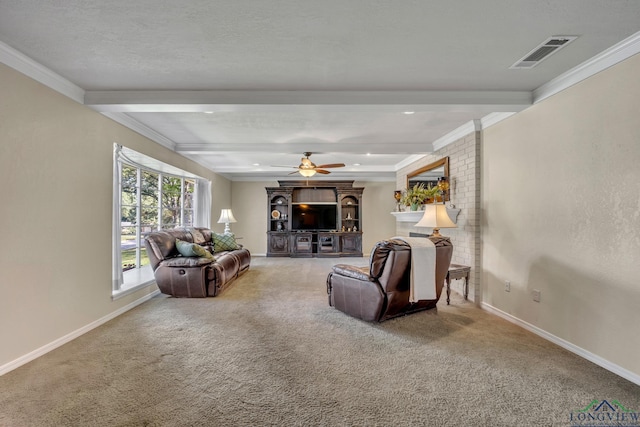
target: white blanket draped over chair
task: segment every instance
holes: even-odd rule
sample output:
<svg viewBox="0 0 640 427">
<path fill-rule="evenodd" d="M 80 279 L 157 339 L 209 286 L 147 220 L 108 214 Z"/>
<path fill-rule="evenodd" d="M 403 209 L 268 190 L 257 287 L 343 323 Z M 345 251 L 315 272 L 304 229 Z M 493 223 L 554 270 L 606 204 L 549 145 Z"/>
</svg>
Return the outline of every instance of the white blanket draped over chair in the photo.
<svg viewBox="0 0 640 427">
<path fill-rule="evenodd" d="M 432 300 L 437 299 L 435 278 L 436 266 L 436 248 L 433 242 L 427 238 L 403 237 L 397 236 L 392 238 L 404 241 L 411 246 L 410 294 L 409 301 L 413 303 L 422 300 Z"/>
</svg>

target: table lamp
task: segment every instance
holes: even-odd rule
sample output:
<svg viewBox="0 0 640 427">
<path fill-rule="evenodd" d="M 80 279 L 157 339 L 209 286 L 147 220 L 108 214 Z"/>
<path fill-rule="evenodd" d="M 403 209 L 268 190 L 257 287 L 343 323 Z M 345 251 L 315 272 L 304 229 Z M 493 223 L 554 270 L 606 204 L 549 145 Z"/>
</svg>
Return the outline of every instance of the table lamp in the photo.
<svg viewBox="0 0 640 427">
<path fill-rule="evenodd" d="M 415 227 L 429 227 L 434 229 L 432 235 L 438 237 L 442 237 L 439 231 L 440 228 L 457 228 L 456 224 L 451 220 L 447 212 L 445 204 L 438 204 L 434 203 L 432 204 L 426 204 L 423 216 L 419 222 L 415 224 Z"/>
<path fill-rule="evenodd" d="M 222 208 L 220 217 L 217 222 L 218 223 L 225 223 L 224 234 L 230 234 L 231 232 L 229 224 L 232 223 L 236 223 L 237 221 L 233 215 L 232 210 L 230 209 L 223 209 Z"/>
</svg>

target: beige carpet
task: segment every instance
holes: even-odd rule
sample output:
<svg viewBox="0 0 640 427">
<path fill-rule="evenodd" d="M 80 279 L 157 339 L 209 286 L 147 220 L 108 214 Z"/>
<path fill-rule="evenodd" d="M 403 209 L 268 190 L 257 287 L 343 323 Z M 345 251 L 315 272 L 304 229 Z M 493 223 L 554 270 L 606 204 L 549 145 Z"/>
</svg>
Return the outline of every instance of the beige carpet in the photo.
<svg viewBox="0 0 640 427">
<path fill-rule="evenodd" d="M 437 309 L 371 325 L 349 317 L 327 305 L 325 277 L 334 262 L 363 263 L 363 259 L 296 259 L 254 258 L 251 270 L 219 297 L 204 299 L 175 299 L 161 295 L 45 356 L 0 377 L 0 426 L 457 426 L 568 426 L 570 412 L 584 407 L 594 399 L 616 399 L 632 409 L 640 410 L 640 387 L 633 384 L 534 335 L 477 308 L 454 293 L 449 307 L 443 299 Z"/>
</svg>

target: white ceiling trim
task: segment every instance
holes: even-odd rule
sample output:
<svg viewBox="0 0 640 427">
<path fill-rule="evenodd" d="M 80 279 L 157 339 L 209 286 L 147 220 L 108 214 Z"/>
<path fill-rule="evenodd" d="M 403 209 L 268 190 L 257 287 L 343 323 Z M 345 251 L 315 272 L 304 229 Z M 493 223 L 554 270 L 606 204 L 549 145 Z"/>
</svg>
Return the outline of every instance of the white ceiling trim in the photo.
<svg viewBox="0 0 640 427">
<path fill-rule="evenodd" d="M 345 111 L 379 111 L 394 108 L 419 109 L 423 111 L 466 111 L 470 105 L 487 107 L 487 115 L 478 121 L 471 121 L 433 142 L 433 150 L 439 150 L 474 131 L 484 129 L 504 119 L 634 55 L 640 53 L 640 31 L 628 38 L 543 85 L 531 92 L 525 91 L 240 91 L 86 91 L 58 74 L 4 43 L 0 41 L 0 62 L 77 102 L 89 106 L 115 121 L 176 152 L 175 142 L 123 113 L 132 112 L 201 112 L 219 109 L 238 111 L 260 111 L 268 104 L 272 110 L 276 105 L 287 111 L 292 107 L 317 111 L 336 111 L 336 106 Z M 213 149 L 205 144 L 180 145 L 179 153 L 195 153 L 227 151 L 237 151 L 242 144 L 234 145 L 234 150 L 217 146 Z M 415 154 L 395 165 L 397 171 L 421 158 L 426 154 Z M 503 113 L 493 113 L 489 111 L 507 111 Z M 312 151 L 323 151 L 320 147 Z"/>
<path fill-rule="evenodd" d="M 395 143 L 386 141 L 381 143 L 353 144 L 343 143 L 331 145 L 330 149 L 331 153 L 354 154 L 363 154 L 363 151 L 369 151 L 377 154 L 390 155 L 410 155 L 418 153 L 428 153 L 432 151 L 431 144 L 422 142 L 418 143 L 402 143 L 403 150 L 400 152 Z M 265 145 L 261 142 L 248 142 L 236 141 L 232 143 L 185 143 L 177 144 L 176 149 L 177 152 L 187 154 L 207 154 L 223 152 L 231 153 L 236 152 L 251 153 L 264 151 Z M 300 143 L 279 143 L 271 145 L 268 151 L 276 153 L 285 153 L 298 152 L 300 149 Z M 326 143 L 318 143 L 310 142 L 304 144 L 305 150 L 314 153 L 322 153 L 326 151 L 328 147 Z"/>
<path fill-rule="evenodd" d="M 175 151 L 176 144 L 168 138 L 152 129 L 142 124 L 136 120 L 125 114 L 117 113 L 108 113 L 101 113 L 107 117 L 142 135 L 163 146 L 171 150 Z"/>
<path fill-rule="evenodd" d="M 640 53 L 640 31 L 599 54 L 544 84 L 533 91 L 533 104 L 537 103 L 577 83 L 635 55 Z"/>
<path fill-rule="evenodd" d="M 426 154 L 419 154 L 417 155 L 413 155 L 406 158 L 400 162 L 398 162 L 395 166 L 395 170 L 398 171 L 403 168 L 419 160 L 420 160 L 426 156 Z"/>
<path fill-rule="evenodd" d="M 433 142 L 433 147 L 435 151 L 439 150 L 456 141 L 468 135 L 473 132 L 481 130 L 480 122 L 476 120 L 472 120 L 464 124 L 456 129 Z"/>
<path fill-rule="evenodd" d="M 481 129 L 483 130 L 497 123 L 510 117 L 517 113 L 507 112 L 497 113 L 492 113 L 480 119 Z"/>
<path fill-rule="evenodd" d="M 230 175 L 225 173 L 214 171 L 211 168 L 207 163 L 200 158 L 196 156 L 186 156 L 182 154 L 178 153 L 177 154 L 185 158 L 198 164 L 207 170 L 213 172 L 213 173 L 230 181 L 234 181 L 235 179 Z"/>
<path fill-rule="evenodd" d="M 234 174 L 233 178 L 228 178 L 234 182 L 239 181 L 245 182 L 266 181 L 276 182 L 277 181 L 296 180 L 294 181 L 308 180 L 310 186 L 317 182 L 325 183 L 332 180 L 348 180 L 372 182 L 396 182 L 396 172 L 361 172 L 356 174 L 332 172 L 330 178 L 324 175 L 317 174 L 313 177 L 309 178 L 305 178 L 299 175 L 285 175 L 278 177 L 272 173 L 266 172 L 262 173 L 261 172 L 250 174 Z"/>
<path fill-rule="evenodd" d="M 8 66 L 71 99 L 83 105 L 84 101 L 85 91 L 79 87 L 63 77 L 6 44 L 0 41 L 0 61 Z"/>
<path fill-rule="evenodd" d="M 505 113 L 492 113 L 479 120 L 470 121 L 458 128 L 433 142 L 433 151 L 439 150 L 467 135 L 475 131 L 481 131 L 515 114 L 515 112 L 509 112 Z M 397 171 L 426 156 L 427 155 L 413 155 L 395 165 L 396 171 Z"/>
<path fill-rule="evenodd" d="M 532 96 L 530 91 L 287 91 L 245 91 L 241 90 L 219 91 L 87 91 L 85 95 L 85 104 L 101 112 L 200 112 L 211 111 L 217 108 L 248 111 L 261 109 L 265 106 L 286 106 L 295 105 L 301 108 L 307 107 L 316 110 L 329 109 L 336 112 L 335 105 L 355 108 L 375 110 L 392 106 L 402 108 L 421 107 L 421 111 L 429 111 L 429 106 L 435 111 L 468 111 L 470 106 L 486 106 L 488 111 L 520 111 L 532 104 Z"/>
</svg>

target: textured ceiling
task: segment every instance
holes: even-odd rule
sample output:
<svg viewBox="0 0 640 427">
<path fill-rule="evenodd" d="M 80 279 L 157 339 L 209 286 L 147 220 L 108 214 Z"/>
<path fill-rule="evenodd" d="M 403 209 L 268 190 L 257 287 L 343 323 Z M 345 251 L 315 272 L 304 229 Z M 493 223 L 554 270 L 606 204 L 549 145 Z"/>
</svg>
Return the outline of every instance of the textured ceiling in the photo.
<svg viewBox="0 0 640 427">
<path fill-rule="evenodd" d="M 0 0 L 0 40 L 87 91 L 84 103 L 122 122 L 135 122 L 158 133 L 173 149 L 233 179 L 287 176 L 283 169 L 269 168 L 271 164 L 297 165 L 303 151 L 320 152 L 314 162 L 362 163 L 333 173 L 332 177 L 392 177 L 398 163 L 409 155 L 431 152 L 433 142 L 471 120 L 480 119 L 493 112 L 518 112 L 531 103 L 532 91 L 640 30 L 640 1 L 561 0 L 557 1 L 493 1 L 270 0 L 204 1 L 175 2 L 153 0 L 46 2 L 31 0 Z M 551 35 L 578 35 L 577 41 L 531 70 L 512 70 L 508 67 Z"/>
</svg>

